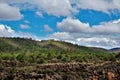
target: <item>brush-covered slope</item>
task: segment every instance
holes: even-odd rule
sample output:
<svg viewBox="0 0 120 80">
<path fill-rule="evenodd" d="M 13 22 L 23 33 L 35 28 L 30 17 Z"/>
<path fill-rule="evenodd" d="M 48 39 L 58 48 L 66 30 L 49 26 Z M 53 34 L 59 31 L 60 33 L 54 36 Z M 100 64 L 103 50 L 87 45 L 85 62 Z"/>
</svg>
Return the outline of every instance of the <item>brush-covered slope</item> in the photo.
<svg viewBox="0 0 120 80">
<path fill-rule="evenodd" d="M 109 50 L 112 52 L 115 53 L 120 53 L 120 48 L 114 48 Z"/>
<path fill-rule="evenodd" d="M 108 52 L 107 50 L 100 48 L 87 47 L 83 46 L 79 46 L 75 44 L 70 43 L 62 41 L 49 40 L 37 41 L 31 39 L 19 38 L 0 38 L 0 53 L 5 52 L 11 52 L 11 53 L 22 51 L 29 51 L 27 50 L 31 51 L 42 50 L 47 50 L 49 52 L 51 50 L 60 51 L 64 50 L 62 51 L 73 51 L 79 53 L 104 53 Z"/>
<path fill-rule="evenodd" d="M 71 50 L 76 52 L 77 50 L 80 54 L 81 52 L 84 53 L 102 53 L 100 52 L 105 53 L 109 51 L 107 50 L 102 48 L 90 47 L 80 46 L 76 44 L 74 44 L 67 42 L 62 41 L 48 40 L 44 40 L 39 43 L 40 45 L 41 46 L 46 47 L 50 49 L 54 49 L 52 48 L 56 49 L 54 48 L 58 49 L 67 50 Z"/>
<path fill-rule="evenodd" d="M 35 43 L 37 42 L 31 39 L 17 38 L 0 38 L 0 52 L 10 52 L 23 51 L 29 49 L 30 50 L 34 48 L 32 47 L 37 47 L 39 46 Z"/>
</svg>

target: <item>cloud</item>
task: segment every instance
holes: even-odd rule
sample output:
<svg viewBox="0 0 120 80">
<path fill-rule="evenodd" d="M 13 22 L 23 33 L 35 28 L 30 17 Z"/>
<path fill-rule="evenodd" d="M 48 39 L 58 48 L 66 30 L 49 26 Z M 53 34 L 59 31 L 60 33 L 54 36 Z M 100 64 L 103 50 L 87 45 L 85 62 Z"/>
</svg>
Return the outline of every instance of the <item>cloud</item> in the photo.
<svg viewBox="0 0 120 80">
<path fill-rule="evenodd" d="M 20 32 L 16 32 L 13 36 L 14 37 L 27 38 L 31 38 L 35 40 L 41 41 L 41 38 L 37 36 L 30 33 L 23 32 L 19 31 Z M 11 36 L 10 35 L 10 37 L 11 37 Z"/>
<path fill-rule="evenodd" d="M 0 25 L 0 37 L 16 37 L 27 38 L 31 38 L 35 40 L 41 40 L 40 37 L 34 35 L 29 33 L 21 32 L 20 31 L 18 32 L 14 30 L 9 26 L 1 24 Z"/>
<path fill-rule="evenodd" d="M 29 24 L 27 23 L 31 23 L 27 20 L 24 20 L 24 23 Z"/>
<path fill-rule="evenodd" d="M 103 34 L 107 34 L 120 33 L 120 24 L 119 19 L 114 21 L 111 21 L 98 24 L 100 25 L 95 25 L 91 26 L 87 23 L 82 23 L 79 19 L 69 18 L 65 18 L 67 19 L 63 19 L 60 23 L 59 21 L 57 24 L 58 29 L 64 32 L 77 33 L 88 33 Z"/>
<path fill-rule="evenodd" d="M 57 25 L 56 25 L 59 30 L 59 32 L 55 32 L 49 35 L 48 34 L 49 38 L 51 38 L 70 41 L 76 43 L 80 45 L 91 46 L 96 46 L 108 48 L 120 46 L 120 35 L 119 37 L 120 31 L 120 19 L 112 21 L 107 22 L 103 22 L 97 25 L 94 25 L 90 26 L 89 23 L 84 23 L 82 22 L 78 19 L 74 18 L 75 15 L 73 14 L 77 14 L 81 9 L 93 10 L 103 12 L 109 14 L 113 13 L 120 12 L 120 1 L 118 0 L 95 0 L 93 3 L 93 0 L 52 0 L 53 1 L 49 0 L 0 0 L 0 20 L 19 20 L 24 16 L 19 12 L 22 11 L 24 9 L 28 10 L 28 9 L 32 10 L 37 11 L 36 14 L 40 16 L 43 16 L 43 13 L 46 14 L 59 17 L 63 16 L 68 18 L 63 19 L 62 21 L 57 23 Z M 0 24 L 0 36 L 4 36 L 22 37 L 30 37 L 39 38 L 29 33 L 19 32 L 17 32 L 10 27 L 2 24 L 2 28 Z M 46 31 L 53 31 L 53 29 L 47 25 L 44 25 L 45 32 Z M 29 28 L 22 24 L 23 25 L 22 28 Z M 26 21 L 25 24 L 28 24 Z"/>
<path fill-rule="evenodd" d="M 19 8 L 14 7 L 9 5 L 5 3 L 0 3 L 0 20 L 20 20 L 23 16 L 20 12 Z"/>
<path fill-rule="evenodd" d="M 10 4 L 15 3 L 25 3 L 30 1 L 28 0 L 0 0 L 1 3 L 6 3 Z"/>
<path fill-rule="evenodd" d="M 57 17 L 62 16 L 67 16 L 72 14 L 72 12 L 77 12 L 77 10 L 72 7 L 70 1 L 69 0 L 65 0 L 61 1 L 62 0 L 51 0 L 53 1 L 49 0 L 38 0 L 34 1 L 34 2 L 40 10 L 42 10 L 48 14 L 50 15 L 59 16 Z"/>
<path fill-rule="evenodd" d="M 52 32 L 54 30 L 52 28 L 47 25 L 44 25 L 44 30 L 47 32 Z"/>
<path fill-rule="evenodd" d="M 97 25 L 90 26 L 88 23 L 84 23 L 79 20 L 79 19 L 72 18 L 68 17 L 70 18 L 66 18 L 62 20 L 63 21 L 57 23 L 57 25 L 58 29 L 62 32 L 56 32 L 52 34 L 49 35 L 50 38 L 59 39 L 59 40 L 72 41 L 70 42 L 75 43 L 81 45 L 95 47 L 100 47 L 108 49 L 116 47 L 120 47 L 120 34 L 119 36 L 120 32 L 120 19 L 107 22 L 103 22 Z"/>
<path fill-rule="evenodd" d="M 114 21 L 111 23 L 118 24 L 120 23 L 120 19 Z"/>
<path fill-rule="evenodd" d="M 71 32 L 75 33 L 76 31 L 76 33 L 83 32 L 89 32 L 90 31 L 89 24 L 87 23 L 83 23 L 81 22 L 77 19 L 69 18 L 65 18 L 67 19 L 63 19 L 62 22 L 58 22 L 57 25 L 58 29 L 61 29 L 59 30 L 67 32 Z"/>
<path fill-rule="evenodd" d="M 66 32 L 56 32 L 48 36 L 51 38 L 62 40 L 69 40 L 74 38 L 68 33 Z"/>
<path fill-rule="evenodd" d="M 120 23 L 115 23 L 119 20 L 114 20 L 116 21 L 111 21 L 102 23 L 99 25 L 92 26 L 92 29 L 94 33 L 107 34 L 111 34 L 118 33 L 119 35 L 120 31 Z"/>
<path fill-rule="evenodd" d="M 75 33 L 63 32 L 56 32 L 54 33 L 49 35 L 49 38 L 60 40 L 62 40 L 76 44 L 84 46 L 95 47 L 99 47 L 109 49 L 117 47 L 120 47 L 120 40 L 119 42 L 120 36 L 115 34 L 109 35 L 94 34 Z"/>
<path fill-rule="evenodd" d="M 94 0 L 94 2 L 91 0 L 71 0 L 72 3 L 76 4 L 76 7 L 80 9 L 88 9 L 98 11 L 100 11 L 108 14 L 109 13 L 112 11 L 115 12 L 114 10 L 116 10 L 120 11 L 120 4 L 119 6 L 120 2 L 119 0 Z"/>
<path fill-rule="evenodd" d="M 24 8 L 29 9 L 35 9 L 36 11 L 36 9 L 41 12 L 41 11 L 48 14 L 49 15 L 58 16 L 56 17 L 65 16 L 74 16 L 72 15 L 78 12 L 78 10 L 77 9 L 73 7 L 70 1 L 71 0 L 62 0 L 64 1 L 58 0 L 51 0 L 53 1 L 49 0 L 11 0 L 13 1 L 5 0 L 1 0 L 0 2 L 2 2 L 3 4 L 3 2 L 8 4 L 12 4 L 13 6 L 18 7 L 21 9 L 26 9 Z M 38 11 L 37 14 L 39 14 Z"/>
<path fill-rule="evenodd" d="M 40 17 L 43 17 L 42 13 L 39 11 L 37 11 L 36 14 L 37 15 Z"/>
<path fill-rule="evenodd" d="M 30 27 L 30 26 L 23 24 L 21 24 L 20 27 L 22 29 L 29 29 Z"/>
<path fill-rule="evenodd" d="M 7 37 L 12 36 L 15 32 L 15 31 L 11 29 L 12 28 L 6 25 L 0 24 L 0 37 Z"/>
<path fill-rule="evenodd" d="M 11 0 L 13 1 L 7 0 L 0 0 L 0 2 L 4 3 L 11 4 L 16 7 L 19 7 L 21 9 L 34 9 L 41 12 L 46 13 L 49 15 L 58 16 L 56 17 L 65 16 L 74 16 L 74 14 L 78 14 L 76 13 L 80 12 L 81 9 L 86 9 L 98 11 L 103 12 L 108 14 L 113 13 L 120 12 L 120 1 L 118 0 L 94 0 L 94 2 L 91 0 L 61 0 L 63 1 L 59 0 L 51 0 L 53 1 L 49 0 Z M 37 12 L 37 14 L 41 16 L 42 15 Z"/>
<path fill-rule="evenodd" d="M 90 37 L 88 38 L 77 38 L 76 41 L 79 45 L 81 45 L 93 47 L 93 46 L 96 47 L 100 47 L 109 49 L 114 47 L 118 47 L 119 42 L 117 40 L 106 37 Z"/>
</svg>

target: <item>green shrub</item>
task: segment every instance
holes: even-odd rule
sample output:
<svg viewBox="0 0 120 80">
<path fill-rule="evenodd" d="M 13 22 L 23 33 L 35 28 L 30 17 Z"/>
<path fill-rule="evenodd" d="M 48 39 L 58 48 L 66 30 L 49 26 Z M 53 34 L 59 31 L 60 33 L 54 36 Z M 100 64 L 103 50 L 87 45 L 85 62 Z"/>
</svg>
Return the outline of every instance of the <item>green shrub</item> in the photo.
<svg viewBox="0 0 120 80">
<path fill-rule="evenodd" d="M 26 60 L 31 63 L 32 63 L 36 62 L 36 58 L 37 60 L 36 55 L 37 54 L 30 54 L 26 56 Z"/>
<path fill-rule="evenodd" d="M 1 60 L 15 60 L 15 55 L 13 54 L 7 53 L 5 53 L 1 55 Z"/>
<path fill-rule="evenodd" d="M 109 57 L 109 61 L 116 61 L 116 60 L 115 56 L 111 54 Z"/>
<path fill-rule="evenodd" d="M 36 53 L 36 58 L 41 58 L 43 56 L 42 53 L 38 53 L 37 55 Z"/>
<path fill-rule="evenodd" d="M 64 62 L 69 62 L 70 61 L 70 57 L 67 55 L 65 55 L 61 60 Z"/>
<path fill-rule="evenodd" d="M 47 63 L 46 62 L 46 60 L 42 58 L 39 58 L 35 61 L 39 64 Z"/>
<path fill-rule="evenodd" d="M 35 60 L 34 56 L 30 55 L 32 56 L 27 56 L 27 61 L 31 63 L 34 63 L 35 61 Z"/>
<path fill-rule="evenodd" d="M 0 70 L 3 69 L 3 66 L 0 62 Z"/>
<path fill-rule="evenodd" d="M 114 57 L 118 59 L 120 58 L 120 53 L 119 53 Z"/>
<path fill-rule="evenodd" d="M 84 59 L 82 57 L 78 57 L 77 56 L 76 61 L 80 62 L 84 62 Z"/>
<path fill-rule="evenodd" d="M 2 63 L 2 60 L 0 55 L 0 63 Z"/>
<path fill-rule="evenodd" d="M 48 53 L 47 56 L 48 59 L 52 59 L 54 57 L 52 53 Z"/>
<path fill-rule="evenodd" d="M 57 59 L 62 59 L 63 56 L 60 54 L 58 56 L 57 54 Z"/>
<path fill-rule="evenodd" d="M 21 62 L 24 62 L 25 61 L 25 57 L 26 57 L 24 53 L 20 53 L 22 54 L 17 55 L 16 59 Z"/>
</svg>

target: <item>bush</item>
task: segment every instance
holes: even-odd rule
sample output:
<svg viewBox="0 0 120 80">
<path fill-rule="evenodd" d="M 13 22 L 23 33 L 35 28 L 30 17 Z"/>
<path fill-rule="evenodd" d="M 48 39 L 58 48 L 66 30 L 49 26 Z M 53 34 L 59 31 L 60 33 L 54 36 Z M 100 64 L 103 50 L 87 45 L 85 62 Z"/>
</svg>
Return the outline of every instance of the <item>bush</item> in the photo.
<svg viewBox="0 0 120 80">
<path fill-rule="evenodd" d="M 0 70 L 3 69 L 3 66 L 4 65 L 0 64 Z"/>
<path fill-rule="evenodd" d="M 15 60 L 15 55 L 13 54 L 7 53 L 5 53 L 1 55 L 1 59 L 4 60 Z"/>
<path fill-rule="evenodd" d="M 110 55 L 109 57 L 109 61 L 116 61 L 116 59 L 114 55 Z"/>
<path fill-rule="evenodd" d="M 120 58 L 120 53 L 119 53 L 114 57 L 116 58 Z"/>
<path fill-rule="evenodd" d="M 76 61 L 80 62 L 84 62 L 84 59 L 82 57 L 78 57 L 77 56 Z"/>
<path fill-rule="evenodd" d="M 42 58 L 39 58 L 35 61 L 39 64 L 47 63 L 45 62 L 47 61 Z"/>
<path fill-rule="evenodd" d="M 58 56 L 57 54 L 57 59 L 62 59 L 63 56 L 60 54 Z"/>
<path fill-rule="evenodd" d="M 70 61 L 70 57 L 68 55 L 64 55 L 62 59 L 63 62 L 69 62 Z"/>
<path fill-rule="evenodd" d="M 2 63 L 2 60 L 0 55 L 0 63 Z"/>
<path fill-rule="evenodd" d="M 27 59 L 28 62 L 33 63 L 35 62 L 34 57 L 30 56 L 28 56 Z"/>
<path fill-rule="evenodd" d="M 22 54 L 19 54 L 16 58 L 18 61 L 23 62 L 25 61 L 25 54 L 21 53 Z"/>
<path fill-rule="evenodd" d="M 52 53 L 48 53 L 47 56 L 48 59 L 52 59 L 54 57 Z"/>
</svg>

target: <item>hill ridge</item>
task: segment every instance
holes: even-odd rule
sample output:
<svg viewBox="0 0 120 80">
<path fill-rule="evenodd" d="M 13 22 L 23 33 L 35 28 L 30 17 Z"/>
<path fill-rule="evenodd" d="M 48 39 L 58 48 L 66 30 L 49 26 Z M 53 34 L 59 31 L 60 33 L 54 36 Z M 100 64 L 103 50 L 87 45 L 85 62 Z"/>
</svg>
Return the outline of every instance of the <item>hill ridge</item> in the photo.
<svg viewBox="0 0 120 80">
<path fill-rule="evenodd" d="M 92 54 L 92 52 L 97 53 L 102 52 L 104 53 L 109 52 L 109 51 L 103 48 L 90 47 L 82 46 L 75 44 L 73 44 L 68 42 L 56 40 L 51 39 L 53 40 L 45 40 L 39 41 L 33 40 L 30 38 L 0 38 L 0 46 L 2 49 L 7 47 L 9 50 L 9 48 L 13 48 L 14 50 L 14 48 L 20 50 L 18 49 L 25 50 L 34 50 L 36 48 L 44 49 L 48 49 L 57 50 L 55 49 L 60 50 L 58 49 L 63 50 L 67 50 L 71 48 L 76 51 L 83 52 L 83 53 L 87 53 L 91 52 Z"/>
</svg>

